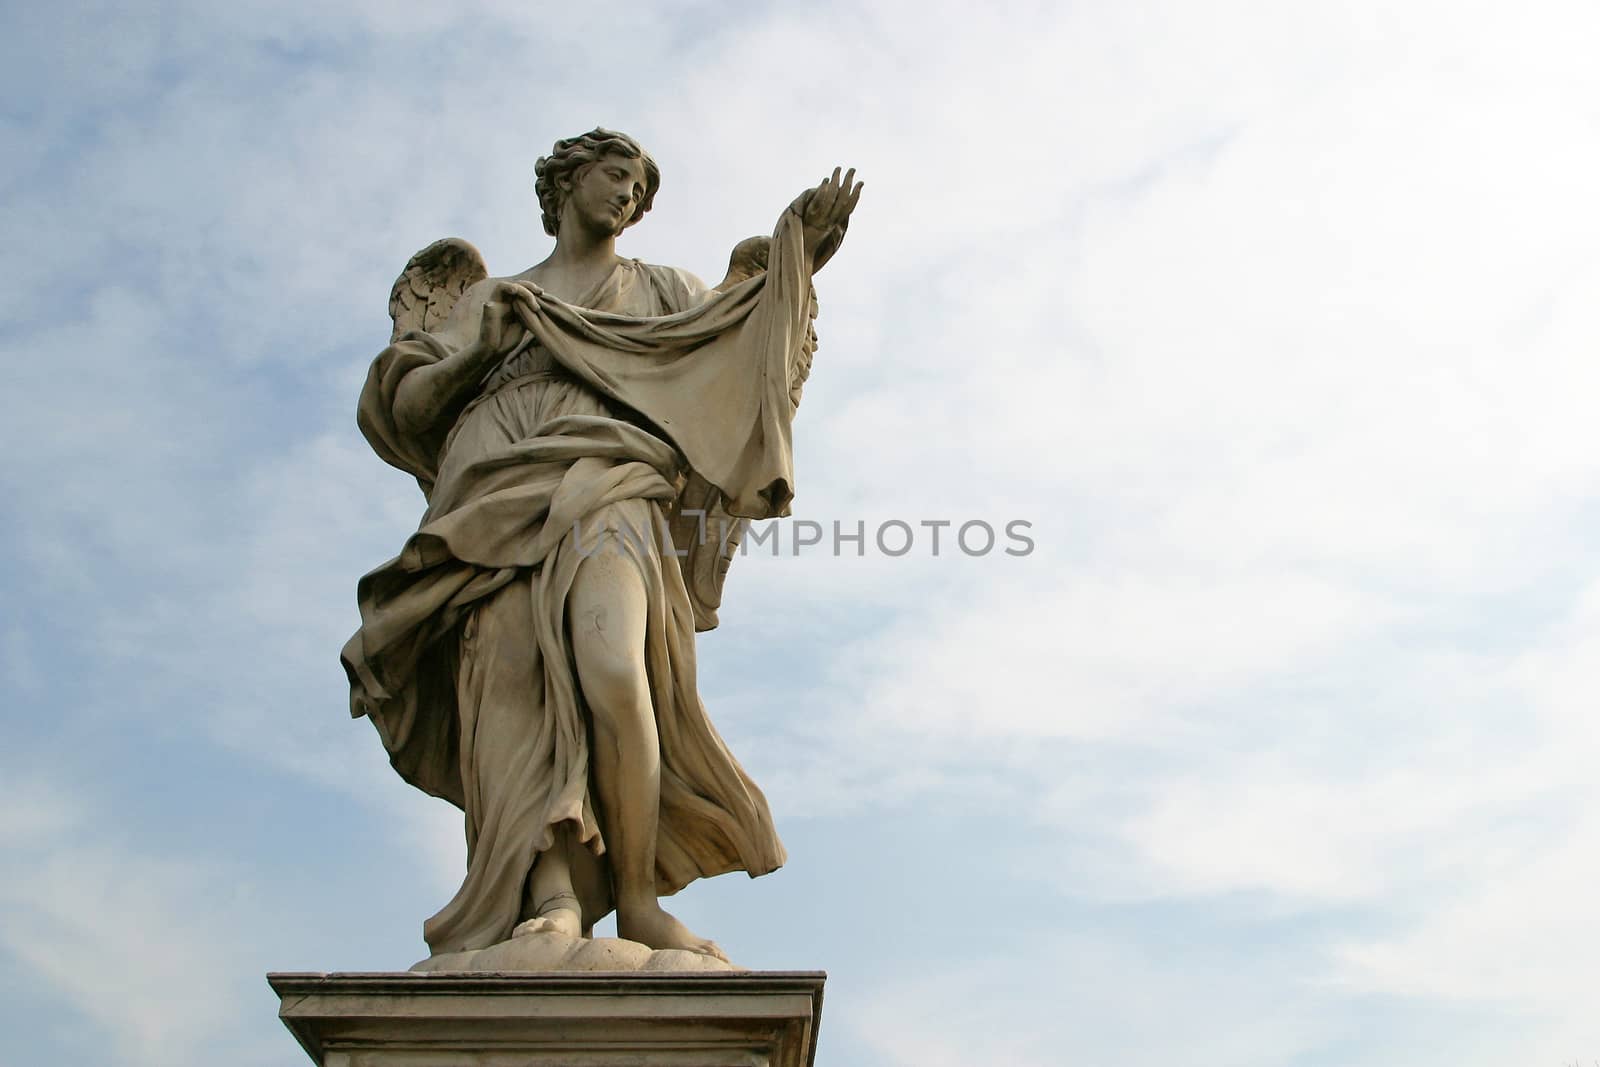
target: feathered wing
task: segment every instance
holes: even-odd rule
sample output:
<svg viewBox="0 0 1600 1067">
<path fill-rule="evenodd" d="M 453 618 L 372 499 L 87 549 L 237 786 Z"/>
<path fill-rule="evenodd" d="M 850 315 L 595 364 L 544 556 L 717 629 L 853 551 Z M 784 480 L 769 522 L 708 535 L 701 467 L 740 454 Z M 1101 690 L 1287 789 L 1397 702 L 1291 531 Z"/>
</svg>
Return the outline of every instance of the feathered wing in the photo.
<svg viewBox="0 0 1600 1067">
<path fill-rule="evenodd" d="M 460 238 L 446 238 L 433 243 L 411 257 L 391 290 L 389 313 L 393 323 L 391 345 L 406 333 L 414 331 L 430 332 L 443 323 L 459 298 L 472 285 L 488 277 L 488 272 L 482 256 L 472 244 Z"/>
</svg>

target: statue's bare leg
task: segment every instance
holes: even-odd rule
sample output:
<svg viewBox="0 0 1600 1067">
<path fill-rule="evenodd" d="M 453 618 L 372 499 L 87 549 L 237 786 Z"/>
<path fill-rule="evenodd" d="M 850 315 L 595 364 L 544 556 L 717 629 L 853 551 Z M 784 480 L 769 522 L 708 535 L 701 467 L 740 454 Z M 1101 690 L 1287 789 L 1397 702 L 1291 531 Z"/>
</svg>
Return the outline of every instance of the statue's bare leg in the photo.
<svg viewBox="0 0 1600 1067">
<path fill-rule="evenodd" d="M 552 847 L 539 855 L 526 885 L 521 922 L 513 929 L 513 937 L 536 933 L 551 932 L 574 938 L 582 937 L 584 928 L 581 906 L 573 889 L 569 866 L 570 828 L 566 824 L 556 827 Z"/>
<path fill-rule="evenodd" d="M 593 721 L 592 768 L 616 901 L 619 936 L 659 949 L 683 949 L 727 959 L 715 943 L 699 937 L 658 905 L 654 872 L 660 798 L 661 753 L 644 657 L 647 610 L 645 587 L 634 563 L 616 551 L 602 551 L 581 562 L 569 597 L 569 619 L 579 682 Z"/>
</svg>

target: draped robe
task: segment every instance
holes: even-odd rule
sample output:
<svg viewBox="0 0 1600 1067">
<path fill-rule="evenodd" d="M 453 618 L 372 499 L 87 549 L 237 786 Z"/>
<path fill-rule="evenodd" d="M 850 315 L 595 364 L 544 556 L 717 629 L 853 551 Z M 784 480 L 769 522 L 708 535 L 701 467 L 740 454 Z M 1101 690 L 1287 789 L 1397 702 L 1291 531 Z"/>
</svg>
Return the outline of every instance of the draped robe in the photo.
<svg viewBox="0 0 1600 1067">
<path fill-rule="evenodd" d="M 648 606 L 644 659 L 661 747 L 661 797 L 655 873 L 658 895 L 672 894 L 696 878 L 736 870 L 759 876 L 785 859 L 765 799 L 714 729 L 697 694 L 694 631 L 714 625 L 727 548 L 714 527 L 707 536 L 682 536 L 697 524 L 667 524 L 676 504 L 707 501 L 729 516 L 759 519 L 787 514 L 792 491 L 790 382 L 807 332 L 809 288 L 798 219 L 786 211 L 774 234 L 766 273 L 709 296 L 684 273 L 627 260 L 577 307 L 541 294 L 521 313 L 529 334 L 461 413 L 424 433 L 402 433 L 393 412 L 404 375 L 453 354 L 438 336 L 409 332 L 376 357 L 361 395 L 357 422 L 379 457 L 415 476 L 429 503 L 419 528 L 395 558 L 365 576 L 357 587 L 362 626 L 342 650 L 354 715 L 372 719 L 395 767 L 407 781 L 464 809 L 469 866 L 460 891 L 423 929 L 433 954 L 486 947 L 508 937 L 521 913 L 526 877 L 561 825 L 571 828 L 573 881 L 588 925 L 612 908 L 611 888 L 589 780 L 590 729 L 566 623 L 566 599 L 581 561 L 596 551 L 620 551 L 639 569 Z"/>
</svg>

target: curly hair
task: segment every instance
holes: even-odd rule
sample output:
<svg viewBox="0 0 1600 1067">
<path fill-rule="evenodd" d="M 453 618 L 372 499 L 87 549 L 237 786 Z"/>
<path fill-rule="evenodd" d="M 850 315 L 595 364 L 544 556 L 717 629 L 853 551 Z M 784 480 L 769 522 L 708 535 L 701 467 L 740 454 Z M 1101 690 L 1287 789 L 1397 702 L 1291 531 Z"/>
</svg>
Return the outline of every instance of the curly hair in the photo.
<svg viewBox="0 0 1600 1067">
<path fill-rule="evenodd" d="M 538 158 L 535 166 L 536 190 L 542 212 L 543 228 L 548 235 L 556 236 L 559 228 L 559 216 L 567 192 L 588 166 L 611 154 L 642 160 L 645 173 L 645 194 L 624 226 L 635 224 L 651 207 L 660 182 L 660 172 L 655 162 L 636 140 L 626 134 L 598 127 L 584 134 L 556 141 L 550 156 Z"/>
</svg>

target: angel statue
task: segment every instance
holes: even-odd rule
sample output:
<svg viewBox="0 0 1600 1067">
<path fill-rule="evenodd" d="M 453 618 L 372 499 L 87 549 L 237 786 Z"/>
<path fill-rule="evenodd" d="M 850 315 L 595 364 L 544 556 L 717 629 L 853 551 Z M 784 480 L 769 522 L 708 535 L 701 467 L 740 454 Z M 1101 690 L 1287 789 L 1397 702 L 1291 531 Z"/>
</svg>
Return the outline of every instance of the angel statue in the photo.
<svg viewBox="0 0 1600 1067">
<path fill-rule="evenodd" d="M 839 245 L 863 187 L 838 169 L 783 210 L 771 236 L 740 242 L 723 283 L 710 290 L 690 272 L 619 257 L 616 238 L 651 209 L 661 178 L 655 161 L 629 135 L 601 129 L 560 141 L 536 166 L 538 200 L 555 249 L 537 265 L 509 277 L 489 277 L 478 251 L 462 240 L 438 241 L 413 257 L 392 289 L 392 343 L 374 360 L 359 400 L 358 425 L 380 458 L 416 477 L 428 506 L 400 554 L 359 581 L 360 628 L 342 651 L 354 717 L 369 716 L 402 778 L 464 809 L 468 868 L 458 893 L 423 926 L 433 960 L 546 933 L 579 942 L 614 908 L 621 940 L 727 961 L 721 950 L 662 909 L 658 901 L 697 878 L 743 869 L 753 877 L 776 870 L 786 859 L 764 796 L 714 730 L 697 691 L 695 632 L 712 628 L 741 521 L 788 515 L 792 496 L 791 422 L 815 347 L 812 275 Z"/>
</svg>

